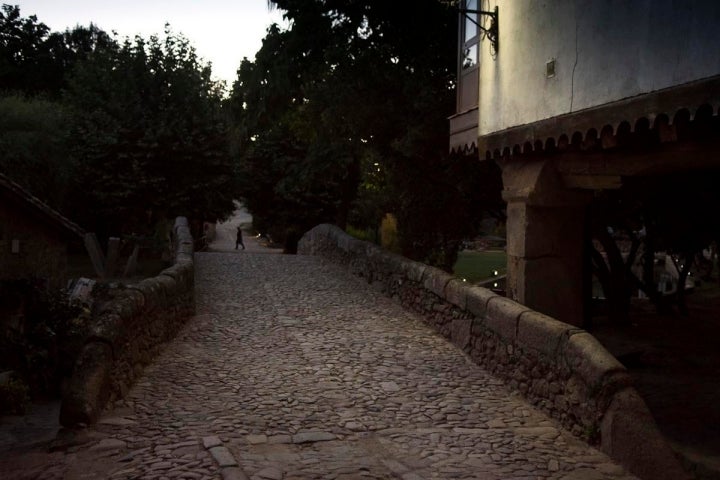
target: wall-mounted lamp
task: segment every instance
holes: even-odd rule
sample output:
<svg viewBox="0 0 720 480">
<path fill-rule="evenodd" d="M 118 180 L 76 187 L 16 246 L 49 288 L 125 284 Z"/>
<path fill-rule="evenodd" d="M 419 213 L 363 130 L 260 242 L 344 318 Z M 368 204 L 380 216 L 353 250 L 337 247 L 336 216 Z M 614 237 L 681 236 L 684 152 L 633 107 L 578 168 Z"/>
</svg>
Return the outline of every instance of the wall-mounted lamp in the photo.
<svg viewBox="0 0 720 480">
<path fill-rule="evenodd" d="M 494 52 L 497 53 L 499 46 L 499 37 L 498 30 L 499 26 L 498 15 L 498 8 L 497 5 L 493 11 L 474 10 L 463 8 L 458 9 L 465 17 L 476 25 L 490 41 Z M 487 28 L 479 23 L 476 19 L 475 15 L 481 16 L 485 15 L 490 17 L 490 26 Z"/>
</svg>

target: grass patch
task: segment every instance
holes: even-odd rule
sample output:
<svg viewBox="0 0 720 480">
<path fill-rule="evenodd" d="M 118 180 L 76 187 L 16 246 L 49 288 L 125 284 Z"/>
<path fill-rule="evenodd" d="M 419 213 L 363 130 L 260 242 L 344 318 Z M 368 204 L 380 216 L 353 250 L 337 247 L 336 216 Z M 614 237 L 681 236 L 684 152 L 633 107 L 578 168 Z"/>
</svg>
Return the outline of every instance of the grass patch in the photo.
<svg viewBox="0 0 720 480">
<path fill-rule="evenodd" d="M 506 265 L 507 259 L 505 251 L 495 250 L 490 250 L 481 252 L 466 251 L 459 252 L 457 261 L 453 269 L 455 275 L 460 278 L 464 278 L 469 282 L 473 283 L 485 280 L 493 277 L 493 271 L 498 271 L 498 275 L 504 275 L 506 272 Z"/>
<path fill-rule="evenodd" d="M 375 244 L 375 232 L 371 229 L 362 229 L 356 228 L 351 225 L 347 225 L 346 229 L 346 233 L 355 238 L 363 241 L 367 241 Z"/>
</svg>

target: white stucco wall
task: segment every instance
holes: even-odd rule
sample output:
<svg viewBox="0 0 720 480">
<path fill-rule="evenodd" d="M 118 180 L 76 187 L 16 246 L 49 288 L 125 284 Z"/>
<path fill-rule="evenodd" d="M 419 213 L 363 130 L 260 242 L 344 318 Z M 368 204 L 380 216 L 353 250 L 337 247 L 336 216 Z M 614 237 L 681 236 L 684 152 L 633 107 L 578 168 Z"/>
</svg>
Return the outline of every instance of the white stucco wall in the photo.
<svg viewBox="0 0 720 480">
<path fill-rule="evenodd" d="M 521 125 L 720 74 L 720 0 L 483 0 L 484 11 L 499 7 L 499 53 L 492 59 L 489 40 L 481 41 L 479 111 L 479 136 Z M 551 78 L 546 78 L 546 61 L 555 58 L 556 74 Z"/>
</svg>

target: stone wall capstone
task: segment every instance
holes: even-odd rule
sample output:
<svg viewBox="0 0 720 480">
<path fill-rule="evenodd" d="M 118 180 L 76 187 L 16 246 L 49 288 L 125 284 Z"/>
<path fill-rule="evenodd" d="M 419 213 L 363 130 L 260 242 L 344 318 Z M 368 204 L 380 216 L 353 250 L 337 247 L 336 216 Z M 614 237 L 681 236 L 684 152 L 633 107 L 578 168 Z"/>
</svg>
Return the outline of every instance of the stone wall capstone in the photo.
<svg viewBox="0 0 720 480">
<path fill-rule="evenodd" d="M 93 423 L 106 405 L 125 396 L 129 388 L 155 356 L 159 353 L 165 343 L 174 337 L 188 318 L 195 314 L 194 285 L 193 242 L 187 218 L 178 216 L 173 227 L 172 242 L 175 263 L 155 277 L 146 279 L 134 285 L 110 290 L 106 298 L 94 307 L 90 334 L 78 358 L 68 385 L 63 393 L 60 415 L 60 423 L 67 427 Z"/>
<path fill-rule="evenodd" d="M 386 251 L 374 244 L 354 239 L 336 226 L 323 224 L 307 232 L 299 242 L 298 254 L 317 255 L 347 267 L 351 273 L 363 277 L 379 291 L 397 301 L 405 308 L 419 314 L 428 324 L 471 357 L 474 362 L 501 378 L 513 389 L 520 392 L 532 403 L 548 413 L 576 435 L 599 447 L 612 458 L 642 479 L 674 480 L 688 478 L 658 429 L 647 407 L 635 389 L 625 368 L 588 332 L 537 312 L 483 288 L 469 285 L 443 271 Z"/>
</svg>

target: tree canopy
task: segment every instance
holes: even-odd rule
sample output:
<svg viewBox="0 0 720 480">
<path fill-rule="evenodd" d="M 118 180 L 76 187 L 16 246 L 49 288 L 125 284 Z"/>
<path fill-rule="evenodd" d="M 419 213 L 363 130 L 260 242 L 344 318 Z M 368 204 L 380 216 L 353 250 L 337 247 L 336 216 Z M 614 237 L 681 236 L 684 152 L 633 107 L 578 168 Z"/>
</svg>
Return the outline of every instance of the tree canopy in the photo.
<svg viewBox="0 0 720 480">
<path fill-rule="evenodd" d="M 28 131 L 52 131 L 52 121 L 63 126 L 38 145 L 3 140 L 24 135 L 16 127 L 0 138 L 0 168 L 27 183 L 39 195 L 53 200 L 71 217 L 102 236 L 141 231 L 159 217 L 180 214 L 215 219 L 232 211 L 232 198 L 239 194 L 253 215 L 258 230 L 284 242 L 292 252 L 301 233 L 322 222 L 376 229 L 387 212 L 397 216 L 401 250 L 408 256 L 450 269 L 461 240 L 475 232 L 483 209 L 499 204 L 499 173 L 493 164 L 448 156 L 446 118 L 454 112 L 457 12 L 439 0 L 419 0 L 410 5 L 380 0 L 281 0 L 270 3 L 284 11 L 290 27 L 271 26 L 254 61 L 243 60 L 228 100 L 210 76 L 210 67 L 199 59 L 189 41 L 168 28 L 162 36 L 119 40 L 92 25 L 60 33 L 52 32 L 34 16 L 22 18 L 18 7 L 3 5 L 0 20 L 0 92 L 17 100 L 0 103 L 0 108 L 57 110 L 57 114 Z M 40 159 L 64 181 L 52 195 L 31 176 Z M 58 147 L 54 155 L 45 157 L 52 144 Z"/>
<path fill-rule="evenodd" d="M 19 6 L 15 5 L 3 4 L 0 10 L 0 91 L 21 92 L 26 95 L 42 95 L 57 99 L 64 87 L 67 74 L 78 61 L 84 59 L 95 50 L 108 48 L 115 42 L 113 38 L 93 24 L 86 27 L 80 26 L 64 32 L 51 32 L 48 26 L 38 20 L 36 16 L 22 17 Z"/>
<path fill-rule="evenodd" d="M 80 62 L 70 75 L 64 99 L 82 114 L 72 135 L 77 160 L 83 167 L 74 175 L 75 195 L 71 200 L 78 210 L 95 219 L 106 218 L 105 229 L 140 229 L 139 223 L 152 214 L 202 216 L 211 219 L 222 217 L 231 211 L 233 191 L 232 169 L 226 147 L 221 92 L 210 78 L 210 68 L 200 62 L 188 41 L 167 29 L 163 39 L 153 36 L 148 40 L 137 38 L 94 53 L 85 61 Z M 81 189 L 81 185 L 94 185 L 90 193 Z"/>
<path fill-rule="evenodd" d="M 23 18 L 17 6 L 3 5 L 0 20 L 0 120 L 5 128 L 0 133 L 0 169 L 85 227 L 103 236 L 145 232 L 164 216 L 185 215 L 199 219 L 222 218 L 232 211 L 235 188 L 232 165 L 228 151 L 222 85 L 212 80 L 210 66 L 199 59 L 189 41 L 166 26 L 163 36 L 119 40 L 93 25 L 53 33 L 34 16 Z M 46 171 L 48 176 L 39 176 L 38 171 Z"/>
<path fill-rule="evenodd" d="M 477 189 L 479 168 L 461 169 L 462 161 L 448 157 L 446 119 L 454 110 L 456 63 L 456 12 L 436 0 L 419 0 L 411 5 L 382 1 L 282 0 L 271 3 L 284 10 L 291 27 L 285 30 L 271 27 L 254 62 L 243 61 L 230 98 L 235 126 L 233 138 L 239 161 L 241 192 L 260 227 L 282 237 L 290 237 L 289 250 L 296 234 L 324 221 L 345 226 L 349 218 L 357 227 L 377 226 L 385 212 L 397 214 L 402 253 L 449 268 L 453 263 L 457 242 L 475 229 L 482 207 L 471 203 L 482 200 L 483 188 Z"/>
</svg>

